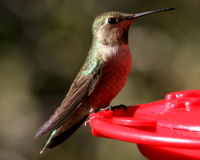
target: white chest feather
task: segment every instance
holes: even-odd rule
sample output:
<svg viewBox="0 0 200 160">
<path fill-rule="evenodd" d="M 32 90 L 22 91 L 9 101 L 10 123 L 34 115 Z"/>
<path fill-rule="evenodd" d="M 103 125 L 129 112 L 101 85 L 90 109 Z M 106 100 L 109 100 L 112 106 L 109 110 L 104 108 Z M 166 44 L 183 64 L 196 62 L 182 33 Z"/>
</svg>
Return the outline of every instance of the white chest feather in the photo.
<svg viewBox="0 0 200 160">
<path fill-rule="evenodd" d="M 125 54 L 130 54 L 130 51 L 128 45 L 123 45 L 117 46 L 119 45 L 113 46 L 101 45 L 100 44 L 99 49 L 98 53 L 100 57 L 101 56 L 104 61 L 106 61 L 113 58 L 114 57 L 119 56 L 119 57 L 124 55 Z"/>
</svg>

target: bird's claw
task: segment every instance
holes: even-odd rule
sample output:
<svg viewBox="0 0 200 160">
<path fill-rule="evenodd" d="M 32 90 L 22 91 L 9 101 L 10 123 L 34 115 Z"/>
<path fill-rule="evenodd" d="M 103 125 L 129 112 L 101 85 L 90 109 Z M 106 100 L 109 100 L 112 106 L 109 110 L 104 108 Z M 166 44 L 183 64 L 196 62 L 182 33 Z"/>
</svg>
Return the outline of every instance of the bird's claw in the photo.
<svg viewBox="0 0 200 160">
<path fill-rule="evenodd" d="M 115 111 L 116 109 L 120 109 L 121 108 L 126 111 L 127 111 L 127 107 L 128 108 L 126 105 L 122 104 L 119 105 L 111 107 L 111 110 Z"/>
<path fill-rule="evenodd" d="M 111 110 L 112 108 L 110 105 L 105 108 L 96 109 L 95 112 L 96 113 L 107 110 Z"/>
<path fill-rule="evenodd" d="M 122 104 L 115 106 L 110 106 L 110 105 L 105 108 L 98 109 L 94 112 L 96 113 L 107 110 L 110 110 L 115 111 L 116 109 L 120 109 L 121 108 L 126 111 L 127 111 L 127 107 L 128 108 L 126 105 Z"/>
</svg>

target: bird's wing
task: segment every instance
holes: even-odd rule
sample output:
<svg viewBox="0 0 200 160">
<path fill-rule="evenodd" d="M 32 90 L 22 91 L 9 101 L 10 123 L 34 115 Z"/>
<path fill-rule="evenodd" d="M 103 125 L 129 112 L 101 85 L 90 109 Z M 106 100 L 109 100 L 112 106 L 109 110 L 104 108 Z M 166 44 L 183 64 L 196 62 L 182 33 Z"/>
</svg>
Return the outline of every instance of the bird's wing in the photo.
<svg viewBox="0 0 200 160">
<path fill-rule="evenodd" d="M 91 68 L 90 66 L 90 70 L 87 70 L 88 72 L 78 74 L 65 98 L 62 102 L 60 106 L 50 118 L 49 120 L 44 123 L 35 136 L 35 137 L 39 137 L 51 132 L 55 129 L 61 126 L 66 119 L 72 114 L 72 112 L 78 108 L 86 97 L 92 92 L 99 80 L 102 73 L 104 69 L 104 63 L 100 60 L 95 60 L 96 62 Z M 85 70 L 84 65 L 81 71 Z"/>
</svg>

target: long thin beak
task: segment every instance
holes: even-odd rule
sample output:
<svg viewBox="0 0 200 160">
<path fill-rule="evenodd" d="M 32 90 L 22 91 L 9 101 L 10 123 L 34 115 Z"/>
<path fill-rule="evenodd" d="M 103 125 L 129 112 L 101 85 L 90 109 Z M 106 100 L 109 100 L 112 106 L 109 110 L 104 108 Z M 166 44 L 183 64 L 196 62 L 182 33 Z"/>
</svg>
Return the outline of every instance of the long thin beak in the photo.
<svg viewBox="0 0 200 160">
<path fill-rule="evenodd" d="M 155 13 L 167 11 L 173 10 L 176 8 L 164 8 L 166 9 L 161 9 L 157 10 L 149 11 L 141 13 L 135 14 L 134 15 L 132 18 L 132 20 L 134 20 L 146 15 Z"/>
</svg>

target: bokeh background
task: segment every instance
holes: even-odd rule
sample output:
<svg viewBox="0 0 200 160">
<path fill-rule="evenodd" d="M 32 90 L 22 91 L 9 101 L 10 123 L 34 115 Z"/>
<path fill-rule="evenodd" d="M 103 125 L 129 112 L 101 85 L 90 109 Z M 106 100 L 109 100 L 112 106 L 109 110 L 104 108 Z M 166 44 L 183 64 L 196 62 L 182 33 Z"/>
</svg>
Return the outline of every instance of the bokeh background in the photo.
<svg viewBox="0 0 200 160">
<path fill-rule="evenodd" d="M 129 34 L 129 42 L 130 48 L 133 54 L 133 67 L 127 83 L 125 87 L 122 91 L 112 102 L 113 105 L 122 104 L 131 105 L 149 102 L 163 98 L 166 93 L 178 90 L 195 89 L 200 89 L 200 65 L 199 61 L 200 57 L 200 22 L 199 18 L 200 12 L 200 1 L 198 0 L 129 0 L 124 1 L 118 0 L 109 1 L 105 0 L 98 1 L 94 0 L 77 1 L 73 0 L 37 0 L 31 1 L 23 0 L 19 1 L 15 0 L 0 1 L 0 129 L 0 160 L 57 160 L 61 159 L 80 160 L 112 160 L 131 159 L 142 160 L 146 159 L 138 152 L 136 145 L 130 143 L 94 137 L 91 134 L 89 126 L 83 127 L 71 137 L 63 144 L 52 150 L 47 150 L 42 156 L 38 155 L 42 145 L 46 139 L 34 139 L 33 136 L 42 124 L 54 111 L 64 97 L 72 82 L 76 74 L 84 61 L 90 46 L 92 37 L 91 32 L 91 27 L 94 17 L 103 12 L 112 10 L 130 13 L 134 13 L 156 9 L 170 7 L 176 7 L 175 11 L 146 16 L 137 21 L 131 26 Z"/>
</svg>

